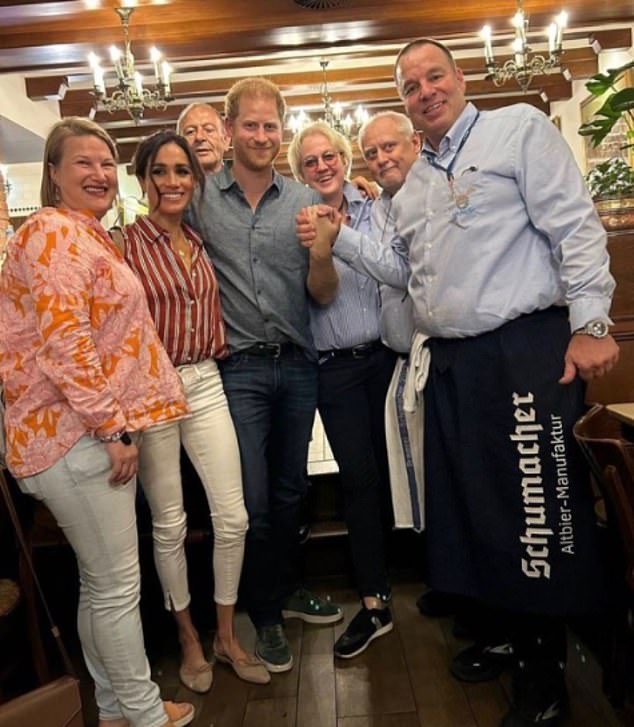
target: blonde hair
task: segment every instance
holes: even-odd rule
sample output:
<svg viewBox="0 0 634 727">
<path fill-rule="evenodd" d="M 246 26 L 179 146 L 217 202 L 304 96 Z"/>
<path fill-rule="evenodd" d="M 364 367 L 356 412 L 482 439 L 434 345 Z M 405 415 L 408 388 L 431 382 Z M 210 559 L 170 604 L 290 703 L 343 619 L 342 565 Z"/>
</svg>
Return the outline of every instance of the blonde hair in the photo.
<svg viewBox="0 0 634 727">
<path fill-rule="evenodd" d="M 235 83 L 229 90 L 225 98 L 225 117 L 230 120 L 235 120 L 239 113 L 239 106 L 241 98 L 244 96 L 255 98 L 267 98 L 275 100 L 280 121 L 283 123 L 286 112 L 286 104 L 278 86 L 274 83 L 266 78 L 254 77 L 250 77 L 241 80 Z"/>
<path fill-rule="evenodd" d="M 304 140 L 309 136 L 319 134 L 327 138 L 337 152 L 341 153 L 345 169 L 345 175 L 348 176 L 350 172 L 352 161 L 352 149 L 350 144 L 346 137 L 332 128 L 330 125 L 323 121 L 317 121 L 306 126 L 296 133 L 289 146 L 287 154 L 287 158 L 292 172 L 295 178 L 302 182 L 306 182 L 303 173 L 303 169 L 301 147 Z"/>
<path fill-rule="evenodd" d="M 50 165 L 57 166 L 62 159 L 64 143 L 66 139 L 77 136 L 95 136 L 106 144 L 116 162 L 119 160 L 115 143 L 104 129 L 94 122 L 88 119 L 79 117 L 68 117 L 56 123 L 52 128 L 46 140 L 44 154 L 40 196 L 42 206 L 56 206 L 58 202 L 57 187 L 53 181 L 50 172 Z"/>
</svg>

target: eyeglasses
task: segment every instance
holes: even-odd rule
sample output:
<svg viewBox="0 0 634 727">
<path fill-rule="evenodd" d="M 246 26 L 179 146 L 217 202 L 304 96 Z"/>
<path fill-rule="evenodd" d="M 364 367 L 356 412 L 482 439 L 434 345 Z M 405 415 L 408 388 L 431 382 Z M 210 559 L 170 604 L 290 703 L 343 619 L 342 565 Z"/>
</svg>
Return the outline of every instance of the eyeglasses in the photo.
<svg viewBox="0 0 634 727">
<path fill-rule="evenodd" d="M 320 160 L 321 160 L 328 166 L 333 166 L 338 158 L 340 153 L 333 151 L 325 151 L 319 156 L 310 156 L 305 158 L 302 163 L 305 169 L 312 170 L 317 168 Z"/>
</svg>

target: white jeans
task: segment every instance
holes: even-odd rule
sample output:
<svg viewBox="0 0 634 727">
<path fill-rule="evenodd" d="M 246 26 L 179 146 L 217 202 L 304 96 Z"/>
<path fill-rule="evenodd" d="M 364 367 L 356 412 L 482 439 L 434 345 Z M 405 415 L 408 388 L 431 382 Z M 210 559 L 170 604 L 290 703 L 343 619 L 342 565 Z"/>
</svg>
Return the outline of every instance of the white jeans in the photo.
<svg viewBox="0 0 634 727">
<path fill-rule="evenodd" d="M 78 629 L 86 665 L 95 683 L 95 693 L 100 718 L 105 720 L 126 717 L 134 727 L 156 727 L 165 723 L 166 717 L 158 687 L 150 678 L 150 668 L 146 657 L 139 611 L 140 576 L 139 569 L 135 504 L 136 481 L 114 486 L 107 483 L 112 466 L 104 444 L 85 435 L 55 464 L 43 472 L 19 481 L 20 489 L 44 503 L 52 513 L 76 554 L 80 578 Z"/>
<path fill-rule="evenodd" d="M 140 453 L 139 477 L 152 513 L 155 562 L 164 593 L 166 608 L 181 611 L 190 603 L 184 545 L 186 533 L 186 517 L 183 506 L 180 454 L 181 441 L 204 486 L 211 514 L 214 536 L 213 554 L 214 598 L 219 605 L 236 604 L 244 551 L 245 534 L 248 526 L 248 517 L 244 504 L 239 450 L 234 428 L 216 362 L 210 359 L 199 363 L 178 367 L 192 414 L 190 418 L 154 426 L 144 432 Z"/>
</svg>

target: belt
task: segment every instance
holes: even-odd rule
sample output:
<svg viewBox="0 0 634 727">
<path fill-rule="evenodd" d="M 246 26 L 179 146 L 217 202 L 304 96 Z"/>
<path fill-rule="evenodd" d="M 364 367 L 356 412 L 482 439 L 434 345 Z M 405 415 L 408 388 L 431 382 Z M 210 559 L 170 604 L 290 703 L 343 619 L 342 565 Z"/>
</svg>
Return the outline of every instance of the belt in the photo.
<svg viewBox="0 0 634 727">
<path fill-rule="evenodd" d="M 323 350 L 318 351 L 319 359 L 326 358 L 324 359 L 336 357 L 359 359 L 365 358 L 372 353 L 381 349 L 384 347 L 381 341 L 378 338 L 377 340 L 367 343 L 357 345 L 350 348 Z"/>
<path fill-rule="evenodd" d="M 303 353 L 303 349 L 299 346 L 291 342 L 277 343 L 259 342 L 247 348 L 239 350 L 235 353 L 268 358 L 277 359 L 285 355 L 297 353 Z"/>
</svg>

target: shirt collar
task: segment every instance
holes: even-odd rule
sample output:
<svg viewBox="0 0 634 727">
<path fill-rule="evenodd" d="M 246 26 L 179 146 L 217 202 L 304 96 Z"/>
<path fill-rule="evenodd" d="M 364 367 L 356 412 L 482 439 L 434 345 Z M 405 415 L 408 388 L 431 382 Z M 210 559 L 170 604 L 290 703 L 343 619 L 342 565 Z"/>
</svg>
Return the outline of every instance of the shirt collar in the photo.
<svg viewBox="0 0 634 727">
<path fill-rule="evenodd" d="M 233 185 L 237 189 L 242 189 L 232 173 L 233 163 L 229 161 L 225 163 L 222 169 L 215 175 L 213 175 L 213 179 L 218 186 L 220 190 L 225 191 L 229 190 Z M 281 193 L 284 183 L 284 177 L 273 168 L 273 177 L 271 185 L 275 187 L 279 194 Z"/>
<path fill-rule="evenodd" d="M 478 112 L 475 106 L 470 102 L 468 102 L 460 115 L 442 139 L 436 151 L 425 139 L 421 152 L 421 156 L 425 153 L 430 153 L 437 157 L 441 158 L 449 151 L 456 151 L 458 145 Z"/>
<path fill-rule="evenodd" d="M 137 217 L 136 223 L 140 228 L 148 240 L 152 242 L 170 242 L 169 234 L 163 227 L 152 220 L 147 216 Z M 199 234 L 192 229 L 189 225 L 182 223 L 181 224 L 186 236 L 189 240 L 202 247 L 202 239 Z"/>
<path fill-rule="evenodd" d="M 349 181 L 344 182 L 343 192 L 344 196 L 348 203 L 348 211 L 351 216 L 355 217 L 357 211 L 367 204 L 373 201 L 363 195 L 356 186 Z"/>
<path fill-rule="evenodd" d="M 377 200 L 379 202 L 384 206 L 387 207 L 390 203 L 392 199 L 393 195 L 390 195 L 385 189 L 381 189 L 381 191 Z"/>
</svg>

